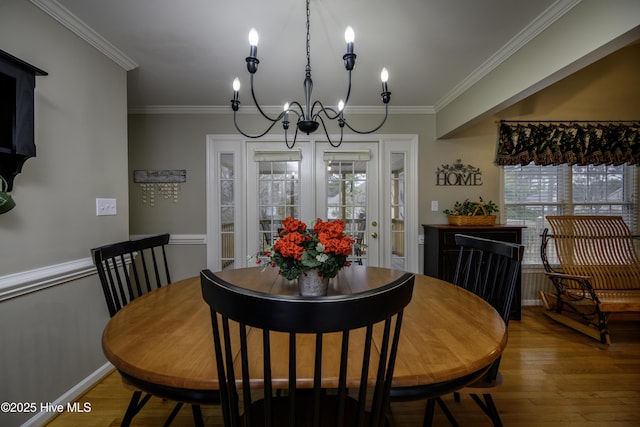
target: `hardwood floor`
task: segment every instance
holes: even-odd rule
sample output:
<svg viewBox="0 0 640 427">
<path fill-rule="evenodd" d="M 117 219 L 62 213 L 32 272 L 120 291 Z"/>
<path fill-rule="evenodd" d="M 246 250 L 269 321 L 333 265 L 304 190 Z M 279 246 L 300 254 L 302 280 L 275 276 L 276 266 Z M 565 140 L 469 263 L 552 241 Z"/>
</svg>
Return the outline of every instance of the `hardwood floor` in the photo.
<svg viewBox="0 0 640 427">
<path fill-rule="evenodd" d="M 500 365 L 504 381 L 500 388 L 493 390 L 492 394 L 504 426 L 637 426 L 640 420 L 640 318 L 636 316 L 620 316 L 609 321 L 613 344 L 607 346 L 554 322 L 543 315 L 541 307 L 524 307 L 522 321 L 511 321 L 509 325 L 509 341 Z M 63 413 L 49 423 L 48 427 L 95 426 L 119 426 L 131 393 L 123 387 L 117 373 L 112 373 L 77 400 L 82 404 L 89 401 L 92 409 L 90 413 Z M 462 401 L 457 404 L 450 395 L 443 397 L 461 426 L 489 426 L 490 421 L 468 395 L 462 395 Z M 409 427 L 421 425 L 425 401 L 392 403 L 392 426 Z M 153 397 L 134 419 L 133 426 L 161 426 L 174 406 L 173 404 Z M 219 406 L 203 407 L 206 426 L 222 426 L 222 421 Z M 193 425 L 190 408 L 185 406 L 171 425 L 177 427 Z M 449 426 L 441 411 L 436 409 L 435 426 Z"/>
</svg>

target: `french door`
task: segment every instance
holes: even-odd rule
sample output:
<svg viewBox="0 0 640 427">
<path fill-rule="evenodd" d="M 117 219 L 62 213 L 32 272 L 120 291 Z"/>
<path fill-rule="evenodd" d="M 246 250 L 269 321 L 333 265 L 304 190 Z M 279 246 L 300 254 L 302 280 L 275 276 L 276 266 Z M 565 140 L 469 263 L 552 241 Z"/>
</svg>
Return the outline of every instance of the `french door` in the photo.
<svg viewBox="0 0 640 427">
<path fill-rule="evenodd" d="M 208 204 L 208 268 L 215 270 L 247 266 L 268 249 L 277 237 L 285 217 L 292 216 L 302 220 L 311 227 L 316 218 L 333 220 L 342 219 L 345 223 L 345 229 L 355 240 L 351 261 L 359 265 L 382 266 L 417 272 L 417 239 L 407 239 L 408 235 L 417 236 L 417 178 L 407 179 L 410 175 L 416 178 L 417 140 L 415 136 L 376 140 L 359 138 L 346 141 L 337 149 L 322 139 L 299 140 L 292 150 L 287 149 L 281 140 L 269 139 L 234 142 L 223 136 L 208 136 L 208 168 L 207 180 Z"/>
<path fill-rule="evenodd" d="M 340 219 L 345 222 L 345 231 L 356 240 L 351 261 L 363 265 L 382 265 L 379 257 L 378 222 L 380 217 L 377 185 L 369 184 L 379 182 L 378 169 L 378 144 L 370 142 L 344 143 L 338 151 L 324 141 L 299 141 L 293 150 L 286 149 L 281 142 L 247 142 L 247 235 L 249 248 L 257 248 L 258 253 L 266 251 L 277 237 L 285 216 L 292 216 L 302 220 L 311 228 L 316 218 L 333 220 Z"/>
<path fill-rule="evenodd" d="M 353 250 L 353 261 L 361 265 L 380 266 L 384 264 L 380 257 L 379 221 L 382 214 L 382 206 L 379 202 L 379 144 L 375 142 L 358 142 L 346 143 L 337 150 L 328 143 L 320 141 L 315 144 L 315 164 L 316 198 L 314 207 L 318 218 L 341 219 L 345 222 L 345 230 L 356 240 Z"/>
</svg>

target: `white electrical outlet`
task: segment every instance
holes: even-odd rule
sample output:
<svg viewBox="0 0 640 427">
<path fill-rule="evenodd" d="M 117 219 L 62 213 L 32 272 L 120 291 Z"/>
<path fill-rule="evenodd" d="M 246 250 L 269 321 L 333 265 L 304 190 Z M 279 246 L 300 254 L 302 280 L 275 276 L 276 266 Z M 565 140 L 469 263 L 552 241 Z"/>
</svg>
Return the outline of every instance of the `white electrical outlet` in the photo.
<svg viewBox="0 0 640 427">
<path fill-rule="evenodd" d="M 431 200 L 431 211 L 438 211 L 438 202 L 437 200 L 433 200 L 432 202 Z"/>
<path fill-rule="evenodd" d="M 116 199 L 96 198 L 96 215 L 100 216 L 117 215 L 117 210 Z"/>
</svg>

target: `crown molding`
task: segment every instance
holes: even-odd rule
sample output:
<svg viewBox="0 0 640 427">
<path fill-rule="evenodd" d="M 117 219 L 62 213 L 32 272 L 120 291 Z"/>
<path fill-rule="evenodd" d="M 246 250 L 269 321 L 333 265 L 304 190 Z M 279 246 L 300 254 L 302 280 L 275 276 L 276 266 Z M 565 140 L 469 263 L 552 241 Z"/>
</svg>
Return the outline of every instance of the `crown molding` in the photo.
<svg viewBox="0 0 640 427">
<path fill-rule="evenodd" d="M 88 26 L 81 20 L 60 4 L 55 0 L 29 0 L 36 6 L 74 33 L 94 47 L 127 71 L 130 71 L 138 67 L 138 64 Z"/>
<path fill-rule="evenodd" d="M 523 29 L 498 51 L 490 57 L 482 64 L 441 99 L 435 105 L 435 113 L 444 108 L 472 86 L 513 55 L 539 34 L 563 16 L 582 1 L 580 0 L 558 0 L 541 14 L 526 27 Z"/>
<path fill-rule="evenodd" d="M 233 113 L 229 106 L 185 105 L 142 105 L 140 106 L 129 106 L 128 113 L 132 115 L 139 114 L 207 114 L 211 115 L 220 114 L 225 114 L 229 115 Z M 421 115 L 435 114 L 436 109 L 432 106 L 389 106 L 389 114 L 402 115 L 416 114 Z M 384 107 L 374 106 L 349 106 L 347 112 L 354 115 L 363 115 L 384 114 Z M 272 115 L 278 115 L 282 110 L 282 106 L 266 106 L 261 109 L 266 113 Z M 238 111 L 239 114 L 259 114 L 258 109 L 254 106 L 247 106 Z"/>
</svg>

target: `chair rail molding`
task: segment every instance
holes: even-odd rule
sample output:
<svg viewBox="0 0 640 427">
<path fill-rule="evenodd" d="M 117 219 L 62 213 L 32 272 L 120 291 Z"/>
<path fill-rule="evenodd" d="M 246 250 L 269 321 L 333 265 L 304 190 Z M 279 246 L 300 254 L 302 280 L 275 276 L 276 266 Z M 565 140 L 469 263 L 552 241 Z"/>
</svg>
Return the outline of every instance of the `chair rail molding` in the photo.
<svg viewBox="0 0 640 427">
<path fill-rule="evenodd" d="M 62 263 L 8 275 L 0 276 L 0 302 L 13 298 L 72 281 L 88 276 L 96 274 L 96 270 L 90 257 Z"/>
<path fill-rule="evenodd" d="M 20 296 L 83 278 L 88 276 L 98 274 L 91 257 L 85 258 L 3 276 L 0 276 L 0 302 Z M 181 234 L 171 234 L 169 245 L 206 245 L 206 236 L 198 234 L 191 235 Z M 130 235 L 131 239 L 141 238 L 151 236 L 149 235 Z"/>
<path fill-rule="evenodd" d="M 206 234 L 170 234 L 169 245 L 202 245 L 206 244 Z M 138 235 L 131 235 L 129 239 L 134 240 L 149 237 L 154 235 L 152 234 L 140 234 Z"/>
</svg>

